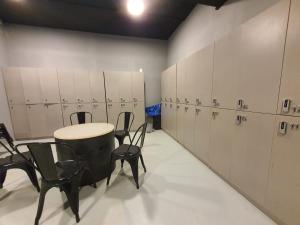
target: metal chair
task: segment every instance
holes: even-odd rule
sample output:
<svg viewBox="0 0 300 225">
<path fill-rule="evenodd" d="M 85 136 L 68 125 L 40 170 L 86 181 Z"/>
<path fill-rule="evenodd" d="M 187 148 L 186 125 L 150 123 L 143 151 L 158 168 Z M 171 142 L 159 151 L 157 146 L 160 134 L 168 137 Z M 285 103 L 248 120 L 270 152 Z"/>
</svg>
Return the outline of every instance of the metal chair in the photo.
<svg viewBox="0 0 300 225">
<path fill-rule="evenodd" d="M 3 143 L 5 142 L 0 141 L 0 145 L 6 150 L 9 155 L 3 158 L 0 158 L 0 188 L 3 188 L 3 185 L 6 178 L 7 172 L 8 170 L 13 169 L 20 169 L 24 171 L 28 176 L 30 180 L 34 186 L 37 190 L 39 192 L 40 190 L 36 173 L 35 169 L 32 165 L 33 160 L 29 152 L 24 152 L 22 153 L 24 157 L 20 156 L 19 154 L 15 154 L 13 140 L 7 130 L 4 124 L 0 124 L 0 139 L 4 140 L 8 143 L 9 147 Z"/>
<path fill-rule="evenodd" d="M 111 161 L 110 168 L 113 168 L 113 164 L 114 165 L 116 160 L 125 160 L 130 164 L 137 189 L 139 189 L 138 164 L 139 159 L 140 159 L 145 173 L 146 169 L 141 151 L 142 147 L 143 147 L 146 131 L 147 126 L 147 122 L 146 122 L 138 128 L 134 135 L 133 139 L 132 139 L 130 144 L 125 144 L 121 145 L 111 153 Z M 109 185 L 111 174 L 114 170 L 111 170 L 109 175 L 107 178 L 107 185 Z M 139 132 L 141 132 L 136 142 L 135 141 L 136 137 Z"/>
<path fill-rule="evenodd" d="M 93 119 L 92 113 L 88 112 L 74 112 L 76 113 L 72 113 L 70 116 L 70 122 L 72 126 L 73 124 L 73 117 L 76 116 L 77 118 L 78 124 L 85 124 L 86 122 L 87 115 L 89 115 L 90 119 L 90 123 L 92 123 Z"/>
<path fill-rule="evenodd" d="M 118 116 L 115 133 L 115 137 L 116 137 L 119 143 L 119 145 L 122 145 L 124 142 L 125 137 L 127 137 L 127 135 L 130 139 L 130 135 L 129 135 L 131 128 L 132 125 L 134 120 L 134 114 L 131 112 L 121 112 Z M 124 122 L 124 126 L 119 131 L 118 128 L 119 122 L 122 116 L 123 116 Z"/>
<path fill-rule="evenodd" d="M 31 155 L 34 160 L 34 164 L 32 164 L 40 173 L 42 177 L 41 191 L 40 194 L 38 208 L 35 220 L 35 225 L 39 224 L 39 219 L 41 218 L 46 192 L 55 186 L 66 193 L 67 199 L 72 210 L 76 217 L 77 224 L 80 220 L 79 213 L 79 184 L 84 173 L 87 172 L 91 173 L 88 166 L 83 162 L 77 161 L 76 155 L 71 147 L 66 144 L 60 143 L 50 142 L 48 143 L 30 143 L 20 144 L 16 146 L 15 150 L 21 154 L 18 149 L 22 146 L 26 146 L 28 148 Z M 72 159 L 68 160 L 55 162 L 52 151 L 52 146 L 54 146 L 62 151 L 71 151 L 70 155 L 72 155 Z"/>
</svg>

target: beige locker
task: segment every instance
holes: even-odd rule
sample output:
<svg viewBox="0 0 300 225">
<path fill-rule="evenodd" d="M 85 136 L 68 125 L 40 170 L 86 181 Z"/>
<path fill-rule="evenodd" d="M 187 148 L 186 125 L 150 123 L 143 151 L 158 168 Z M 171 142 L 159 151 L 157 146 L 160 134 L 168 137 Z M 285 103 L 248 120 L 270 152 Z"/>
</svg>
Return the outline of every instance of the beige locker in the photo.
<svg viewBox="0 0 300 225">
<path fill-rule="evenodd" d="M 169 131 L 171 136 L 176 139 L 177 135 L 177 121 L 176 112 L 177 112 L 176 108 L 176 104 L 174 103 L 169 103 L 168 114 L 168 123 Z"/>
<path fill-rule="evenodd" d="M 45 109 L 45 112 L 47 124 L 47 137 L 52 137 L 54 132 L 58 129 L 59 129 L 63 127 L 63 118 L 61 104 L 46 104 L 44 105 Z"/>
<path fill-rule="evenodd" d="M 210 133 L 211 113 L 211 109 L 208 107 L 196 107 L 195 110 L 195 118 L 194 141 L 194 145 L 192 149 L 191 150 L 192 153 L 201 160 L 206 163 L 208 163 L 208 159 L 210 146 Z"/>
<path fill-rule="evenodd" d="M 58 70 L 58 74 L 59 86 L 61 98 L 61 102 L 65 104 L 76 103 L 76 97 L 74 75 L 74 71 L 68 70 L 60 70 L 62 69 Z"/>
<path fill-rule="evenodd" d="M 41 89 L 39 77 L 38 70 L 34 68 L 21 68 L 21 75 L 23 84 L 25 100 L 26 104 L 38 104 L 43 102 L 42 98 L 42 94 Z"/>
<path fill-rule="evenodd" d="M 212 87 L 213 71 L 213 61 L 214 45 L 210 45 L 195 53 L 189 58 L 188 63 L 188 77 L 187 75 L 188 85 L 186 86 L 187 92 L 187 98 L 189 99 L 190 103 L 196 105 L 211 106 Z"/>
<path fill-rule="evenodd" d="M 117 121 L 119 113 L 120 113 L 120 103 L 109 103 L 108 102 L 107 107 L 108 123 L 110 123 L 116 126 Z M 115 129 L 117 129 L 116 127 Z"/>
<path fill-rule="evenodd" d="M 183 134 L 184 138 L 183 140 L 183 144 L 188 150 L 192 150 L 194 147 L 194 135 L 195 117 L 195 106 L 189 105 L 184 105 L 184 118 L 182 123 L 183 123 L 184 130 Z"/>
<path fill-rule="evenodd" d="M 70 115 L 75 112 L 77 112 L 77 105 L 75 104 L 63 104 L 62 106 L 63 118 L 63 122 L 65 127 L 71 125 L 70 120 Z"/>
<path fill-rule="evenodd" d="M 280 1 L 262 13 L 247 22 L 241 26 L 241 43 L 236 47 L 241 49 L 240 64 L 239 96 L 243 103 L 244 109 L 254 112 L 272 113 L 276 113 L 277 109 L 278 98 L 281 74 L 282 70 L 283 57 L 286 33 L 289 8 L 289 1 Z"/>
<path fill-rule="evenodd" d="M 132 126 L 132 130 L 137 130 L 144 122 L 145 124 L 145 103 L 143 102 L 136 102 L 132 104 L 132 111 L 134 114 L 134 121 Z"/>
<path fill-rule="evenodd" d="M 79 103 L 87 103 L 91 102 L 91 94 L 90 90 L 91 90 L 90 86 L 89 75 L 89 71 L 87 70 L 76 70 L 74 73 L 74 81 L 76 97 L 76 102 Z"/>
<path fill-rule="evenodd" d="M 300 44 L 299 40 L 300 36 L 300 1 L 296 0 L 292 0 L 291 7 L 287 36 L 285 53 L 283 69 L 283 75 L 281 81 L 280 95 L 279 99 L 278 108 L 278 113 L 292 115 L 296 116 L 300 116 L 300 81 L 299 77 L 300 65 L 299 61 L 300 53 Z M 289 100 L 292 102 L 289 104 L 284 104 L 285 100 Z"/>
<path fill-rule="evenodd" d="M 211 112 L 211 121 L 210 138 L 209 159 L 209 164 L 213 169 L 215 171 L 227 180 L 229 179 L 231 163 L 232 153 L 232 144 L 234 136 L 235 120 L 235 110 L 216 109 L 218 108 L 213 109 L 212 107 Z"/>
<path fill-rule="evenodd" d="M 36 104 L 32 105 L 28 105 L 26 106 L 29 125 L 30 131 L 30 137 L 33 138 L 47 137 L 48 135 L 48 127 L 46 115 L 46 111 L 44 105 L 45 104 Z"/>
<path fill-rule="evenodd" d="M 132 97 L 132 101 L 135 102 L 144 102 L 144 73 L 140 72 L 132 72 L 131 79 L 131 83 Z"/>
<path fill-rule="evenodd" d="M 177 104 L 176 109 L 176 113 L 177 129 L 177 141 L 183 145 L 184 143 L 184 138 L 185 126 L 184 121 L 185 109 L 185 105 L 183 104 Z"/>
<path fill-rule="evenodd" d="M 176 64 L 172 66 L 171 66 L 168 70 L 166 78 L 167 91 L 167 95 L 166 97 L 168 102 L 175 103 L 176 103 L 176 89 L 177 79 Z"/>
<path fill-rule="evenodd" d="M 264 114 L 246 112 L 248 113 L 237 113 L 234 139 L 232 147 L 232 160 L 231 167 L 230 182 L 239 188 L 244 193 L 254 201 L 261 206 L 263 206 L 265 193 L 266 189 L 271 152 L 272 142 L 275 120 L 275 116 Z"/>
<path fill-rule="evenodd" d="M 131 102 L 132 100 L 132 82 L 131 84 L 132 77 L 132 73 L 130 72 L 119 72 L 119 80 L 118 84 L 119 92 L 119 102 L 125 103 L 126 102 Z"/>
<path fill-rule="evenodd" d="M 167 70 L 166 70 L 162 72 L 161 75 L 161 101 L 163 102 L 167 102 L 167 96 L 166 98 L 167 94 L 166 96 L 167 92 L 166 79 L 167 74 Z"/>
<path fill-rule="evenodd" d="M 120 102 L 119 93 L 119 78 L 120 80 L 119 72 L 106 72 L 106 71 L 104 72 L 105 78 L 106 96 L 108 104 L 109 103 L 116 102 Z"/>
<path fill-rule="evenodd" d="M 105 123 L 107 122 L 106 105 L 105 103 L 93 103 L 92 106 L 92 112 L 93 118 L 93 122 L 98 123 Z"/>
<path fill-rule="evenodd" d="M 237 48 L 240 37 L 240 29 L 237 29 L 219 40 L 215 41 L 214 54 L 213 91 L 212 94 L 212 106 L 217 107 L 229 109 L 236 109 L 238 97 L 239 65 L 239 48 Z"/>
<path fill-rule="evenodd" d="M 92 102 L 95 103 L 105 103 L 105 95 L 104 80 L 104 76 L 102 71 L 90 71 L 89 75 L 90 81 L 91 94 Z"/>
<path fill-rule="evenodd" d="M 161 125 L 163 130 L 167 132 L 167 114 L 166 109 L 167 111 L 168 106 L 167 102 L 162 102 L 161 105 Z"/>
<path fill-rule="evenodd" d="M 267 192 L 266 193 L 266 208 L 277 219 L 280 224 L 295 225 L 300 224 L 300 181 L 300 163 L 299 165 L 300 157 L 300 150 L 299 145 L 300 135 L 300 131 L 295 125 L 300 125 L 300 119 L 296 117 L 277 116 L 276 120 L 275 127 L 272 151 L 272 155 Z M 280 124 L 286 121 L 286 125 Z M 285 125 L 286 127 L 286 134 L 285 131 Z M 292 128 L 293 124 L 295 128 Z"/>
<path fill-rule="evenodd" d="M 21 73 L 19 68 L 7 68 L 3 70 L 4 72 L 4 78 L 5 86 L 9 104 L 25 104 L 25 101 L 24 92 L 22 80 Z"/>
<path fill-rule="evenodd" d="M 42 95 L 42 99 L 43 103 L 48 104 L 60 103 L 60 95 L 58 82 L 57 71 L 56 69 L 38 69 L 38 73 L 41 87 Z"/>
<path fill-rule="evenodd" d="M 26 105 L 11 105 L 10 108 L 11 117 L 12 121 L 13 128 L 16 140 L 17 139 L 29 138 L 30 136 L 30 131 L 29 124 L 28 120 L 27 113 Z"/>
<path fill-rule="evenodd" d="M 186 59 L 184 59 L 179 62 L 178 61 L 177 68 L 177 101 L 175 102 L 182 104 L 189 104 L 187 97 L 186 92 L 188 86 L 187 77 L 187 71 L 188 63 L 187 65 L 188 60 Z"/>
</svg>

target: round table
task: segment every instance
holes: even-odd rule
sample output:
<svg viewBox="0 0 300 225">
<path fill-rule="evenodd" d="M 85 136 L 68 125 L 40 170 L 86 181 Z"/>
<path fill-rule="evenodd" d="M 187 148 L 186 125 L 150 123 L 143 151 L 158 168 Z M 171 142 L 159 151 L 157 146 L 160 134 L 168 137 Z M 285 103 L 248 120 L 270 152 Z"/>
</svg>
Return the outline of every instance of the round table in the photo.
<svg viewBox="0 0 300 225">
<path fill-rule="evenodd" d="M 64 143 L 71 147 L 79 158 L 87 162 L 96 181 L 98 181 L 108 176 L 110 167 L 110 156 L 112 151 L 115 147 L 114 132 L 114 125 L 106 123 L 89 123 L 85 124 L 82 124 L 65 127 L 55 131 L 54 135 L 56 142 Z M 62 148 L 57 149 L 58 160 L 65 160 L 73 158 L 70 151 L 65 150 Z M 81 183 L 81 185 L 89 185 L 93 183 L 91 178 L 85 177 L 84 178 Z"/>
</svg>

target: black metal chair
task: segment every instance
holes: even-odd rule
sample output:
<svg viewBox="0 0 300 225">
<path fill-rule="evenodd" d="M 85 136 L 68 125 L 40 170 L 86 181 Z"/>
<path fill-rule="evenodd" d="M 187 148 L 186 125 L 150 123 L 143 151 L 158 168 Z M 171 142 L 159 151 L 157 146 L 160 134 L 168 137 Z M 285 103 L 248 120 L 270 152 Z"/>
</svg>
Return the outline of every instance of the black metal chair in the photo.
<svg viewBox="0 0 300 225">
<path fill-rule="evenodd" d="M 133 139 L 132 139 L 130 144 L 125 144 L 121 145 L 111 153 L 111 161 L 110 168 L 113 168 L 113 164 L 114 165 L 116 160 L 125 160 L 130 164 L 137 189 L 139 189 L 138 164 L 139 159 L 140 159 L 145 172 L 146 174 L 146 169 L 141 151 L 142 147 L 143 147 L 146 131 L 147 126 L 147 122 L 146 122 L 138 128 L 138 129 L 135 133 Z M 109 185 L 111 174 L 113 171 L 111 170 L 109 175 L 107 178 L 107 185 Z M 136 137 L 140 131 L 140 134 L 136 142 L 135 141 Z"/>
<path fill-rule="evenodd" d="M 0 139 L 2 139 L 6 141 L 9 146 L 5 145 L 5 143 L 1 141 L 0 140 L 0 145 L 6 150 L 9 155 L 3 158 L 0 158 L 0 188 L 3 188 L 3 185 L 6 178 L 7 172 L 8 170 L 13 169 L 20 169 L 24 171 L 28 176 L 30 180 L 37 190 L 39 192 L 40 190 L 36 173 L 35 169 L 30 162 L 34 162 L 29 152 L 23 152 L 23 154 L 24 158 L 18 154 L 15 154 L 13 140 L 7 130 L 4 124 L 0 124 Z"/>
<path fill-rule="evenodd" d="M 92 123 L 93 119 L 92 113 L 88 112 L 74 112 L 76 113 L 72 113 L 70 116 L 70 122 L 72 126 L 73 124 L 73 119 L 75 115 L 76 117 L 79 125 L 80 124 L 84 124 L 86 123 L 87 115 L 90 117 L 90 123 Z"/>
<path fill-rule="evenodd" d="M 28 149 L 34 160 L 33 166 L 39 171 L 42 177 L 41 190 L 39 200 L 38 208 L 35 220 L 35 225 L 38 224 L 41 217 L 44 204 L 45 196 L 48 190 L 54 187 L 56 187 L 65 192 L 67 199 L 72 210 L 76 217 L 77 224 L 80 220 L 79 213 L 79 184 L 84 173 L 87 171 L 91 174 L 89 170 L 85 163 L 77 160 L 76 155 L 73 150 L 70 146 L 62 143 L 48 142 L 50 143 L 28 143 L 17 145 L 15 149 L 18 153 L 21 146 L 26 146 Z M 59 149 L 65 151 L 71 151 L 70 155 L 72 155 L 72 159 L 68 160 L 55 162 L 52 151 L 52 145 Z"/>
<path fill-rule="evenodd" d="M 134 120 L 134 114 L 131 112 L 121 112 L 118 116 L 115 133 L 115 137 L 116 137 L 119 143 L 119 145 L 122 145 L 124 142 L 125 137 L 127 137 L 127 135 L 130 139 L 130 135 L 129 135 L 131 128 L 132 125 Z M 124 128 L 123 126 L 121 130 L 118 130 L 118 127 L 121 116 L 125 117 L 124 118 Z"/>
</svg>

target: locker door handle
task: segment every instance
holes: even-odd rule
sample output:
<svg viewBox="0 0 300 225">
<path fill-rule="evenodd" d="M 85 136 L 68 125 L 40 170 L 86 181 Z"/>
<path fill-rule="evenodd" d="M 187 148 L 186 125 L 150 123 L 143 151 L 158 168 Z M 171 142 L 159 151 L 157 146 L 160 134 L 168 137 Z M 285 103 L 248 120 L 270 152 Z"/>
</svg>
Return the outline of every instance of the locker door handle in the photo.
<svg viewBox="0 0 300 225">
<path fill-rule="evenodd" d="M 199 98 L 197 98 L 196 101 L 196 105 L 201 105 L 202 104 Z"/>
<path fill-rule="evenodd" d="M 187 107 L 185 107 L 185 111 L 187 112 L 189 108 Z"/>
<path fill-rule="evenodd" d="M 243 108 L 243 100 L 241 99 L 239 99 L 237 103 L 237 109 L 240 110 Z"/>
<path fill-rule="evenodd" d="M 218 114 L 219 116 L 219 112 L 212 112 L 212 116 L 214 120 Z"/>
<path fill-rule="evenodd" d="M 242 116 L 238 115 L 237 116 L 235 121 L 236 125 L 240 125 L 242 122 Z"/>
<path fill-rule="evenodd" d="M 198 114 L 202 111 L 199 109 L 195 109 L 197 115 Z"/>
<path fill-rule="evenodd" d="M 212 100 L 214 106 L 216 107 L 220 105 L 219 104 L 216 98 L 214 100 L 213 98 L 213 102 Z"/>
</svg>

